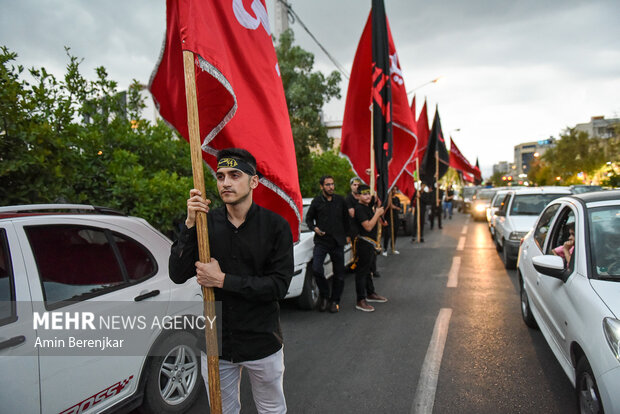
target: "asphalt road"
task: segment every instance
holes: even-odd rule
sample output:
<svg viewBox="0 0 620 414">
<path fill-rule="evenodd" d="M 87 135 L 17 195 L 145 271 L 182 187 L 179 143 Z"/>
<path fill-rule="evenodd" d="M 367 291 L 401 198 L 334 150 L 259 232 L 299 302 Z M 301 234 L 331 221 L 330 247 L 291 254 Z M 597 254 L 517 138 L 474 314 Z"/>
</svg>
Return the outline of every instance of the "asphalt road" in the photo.
<svg viewBox="0 0 620 414">
<path fill-rule="evenodd" d="M 425 243 L 412 244 L 409 237 L 401 236 L 397 241 L 398 255 L 377 258 L 382 277 L 375 280 L 376 290 L 390 300 L 384 304 L 375 304 L 376 312 L 366 313 L 355 310 L 354 276 L 348 274 L 340 313 L 334 314 L 298 310 L 293 303 L 283 303 L 281 317 L 285 341 L 285 371 L 284 383 L 289 413 L 571 413 L 577 411 L 573 388 L 539 331 L 528 329 L 521 320 L 518 284 L 516 271 L 506 271 L 494 247 L 485 223 L 472 221 L 465 215 L 456 213 L 453 220 L 445 220 L 443 230 L 426 230 Z M 241 386 L 242 413 L 255 413 L 249 382 L 245 376 Z M 208 413 L 206 397 L 202 396 L 190 413 Z"/>
</svg>

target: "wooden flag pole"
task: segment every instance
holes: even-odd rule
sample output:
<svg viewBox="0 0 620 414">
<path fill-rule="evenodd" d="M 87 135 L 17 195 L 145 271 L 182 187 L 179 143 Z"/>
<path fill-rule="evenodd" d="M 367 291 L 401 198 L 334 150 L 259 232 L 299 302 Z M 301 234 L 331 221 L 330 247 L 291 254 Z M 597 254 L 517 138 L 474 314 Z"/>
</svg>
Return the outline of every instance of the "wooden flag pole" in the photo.
<svg viewBox="0 0 620 414">
<path fill-rule="evenodd" d="M 420 207 L 421 187 L 421 183 L 416 190 L 416 207 L 417 215 L 416 213 L 417 219 L 417 238 L 418 244 L 421 240 L 421 218 Z M 416 159 L 416 175 L 419 182 L 419 159 Z M 415 179 L 414 181 L 414 189 L 415 187 Z"/>
<path fill-rule="evenodd" d="M 204 197 L 205 189 L 202 154 L 200 136 L 195 75 L 194 55 L 192 51 L 183 51 L 186 98 L 188 117 L 188 126 L 194 188 L 198 189 Z M 221 414 L 222 410 L 219 365 L 219 357 L 217 335 L 217 329 L 205 329 L 206 345 L 208 364 L 208 382 L 210 409 L 211 414 Z M 199 255 L 199 260 L 204 263 L 211 261 L 208 237 L 208 229 L 206 213 L 198 212 L 196 221 Z M 202 287 L 204 306 L 204 316 L 210 320 L 216 320 L 214 296 L 213 288 Z"/>
</svg>

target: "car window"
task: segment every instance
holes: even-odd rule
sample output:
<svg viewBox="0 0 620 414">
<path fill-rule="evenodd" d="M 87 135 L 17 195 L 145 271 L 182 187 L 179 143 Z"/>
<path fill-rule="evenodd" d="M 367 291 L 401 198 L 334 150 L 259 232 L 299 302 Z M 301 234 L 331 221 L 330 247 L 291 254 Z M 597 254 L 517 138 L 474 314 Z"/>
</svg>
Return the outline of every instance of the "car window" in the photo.
<svg viewBox="0 0 620 414">
<path fill-rule="evenodd" d="M 4 230 L 0 229 L 0 326 L 14 321 L 16 317 L 15 304 L 15 291 L 11 264 L 7 240 Z"/>
<path fill-rule="evenodd" d="M 36 262 L 45 300 L 47 305 L 53 305 L 65 300 L 77 300 L 93 296 L 109 289 L 120 285 L 125 281 L 119 263 L 107 236 L 103 230 L 74 225 L 47 225 L 45 226 L 30 226 L 25 228 Z"/>
<path fill-rule="evenodd" d="M 510 193 L 508 193 L 502 200 L 500 204 L 499 211 L 499 213 L 505 215 L 506 212 L 510 203 L 510 198 L 511 200 L 512 194 Z"/>
<path fill-rule="evenodd" d="M 592 263 L 592 268 L 594 277 L 603 279 L 620 280 L 620 207 L 616 206 L 609 206 L 594 209 L 590 209 L 588 214 L 590 233 L 591 233 L 590 240 Z"/>
<path fill-rule="evenodd" d="M 493 199 L 492 203 L 492 207 L 498 208 L 502 206 L 502 203 L 505 198 L 505 194 L 496 194 Z"/>
<path fill-rule="evenodd" d="M 514 199 L 510 209 L 510 215 L 531 215 L 538 216 L 547 204 L 564 195 L 560 194 L 517 194 Z"/>
<path fill-rule="evenodd" d="M 560 213 L 550 235 L 549 242 L 546 248 L 545 254 L 551 254 L 562 257 L 564 261 L 565 268 L 573 268 L 574 264 L 575 228 L 575 215 L 573 211 L 570 207 L 565 207 Z"/>
<path fill-rule="evenodd" d="M 134 240 L 119 234 L 113 233 L 113 239 L 118 249 L 123 262 L 127 271 L 128 277 L 130 281 L 142 280 L 154 275 L 157 271 L 156 261 L 146 248 Z"/>
<path fill-rule="evenodd" d="M 555 204 L 548 207 L 543 213 L 535 229 L 534 234 L 534 239 L 540 250 L 542 251 L 544 246 L 545 241 L 548 235 L 550 224 L 552 220 L 559 208 L 560 204 Z"/>
<path fill-rule="evenodd" d="M 300 229 L 302 233 L 306 232 L 310 232 L 310 230 L 307 225 L 305 220 L 306 218 L 307 212 L 310 206 L 311 205 L 304 205 L 303 208 L 303 219 L 300 224 Z"/>
</svg>

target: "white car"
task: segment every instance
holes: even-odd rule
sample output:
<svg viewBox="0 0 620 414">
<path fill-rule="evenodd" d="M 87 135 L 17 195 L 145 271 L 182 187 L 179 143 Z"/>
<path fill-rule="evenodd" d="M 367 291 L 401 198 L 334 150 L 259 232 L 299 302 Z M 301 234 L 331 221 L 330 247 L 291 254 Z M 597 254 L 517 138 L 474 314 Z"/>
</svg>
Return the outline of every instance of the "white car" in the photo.
<svg viewBox="0 0 620 414">
<path fill-rule="evenodd" d="M 143 412 L 177 413 L 193 405 L 199 392 L 204 392 L 197 345 L 200 338 L 196 330 L 149 329 L 146 323 L 162 322 L 172 315 L 197 316 L 202 312 L 187 312 L 188 303 L 202 303 L 201 290 L 193 280 L 178 286 L 169 279 L 168 268 L 171 241 L 142 219 L 115 214 L 109 210 L 80 205 L 40 205 L 0 207 L 0 369 L 4 374 L 0 379 L 1 412 L 10 413 L 92 413 L 140 407 Z M 136 324 L 133 328 L 111 327 L 105 333 L 111 336 L 94 339 L 92 343 L 80 337 L 91 330 L 88 320 L 99 330 L 102 320 L 89 319 L 94 310 L 103 308 L 121 320 L 136 315 L 144 317 L 145 327 Z M 122 347 L 130 338 L 140 338 L 137 351 Z"/>
<path fill-rule="evenodd" d="M 502 208 L 496 212 L 496 218 L 494 228 L 494 240 L 498 251 L 502 253 L 504 264 L 507 269 L 514 269 L 516 264 L 520 242 L 523 237 L 531 230 L 538 216 L 549 202 L 564 195 L 572 194 L 567 187 L 523 187 L 508 191 L 504 198 Z"/>
<path fill-rule="evenodd" d="M 305 221 L 302 221 L 301 226 L 300 240 L 294 247 L 294 275 L 292 279 L 285 299 L 296 299 L 299 308 L 309 310 L 315 308 L 318 303 L 319 297 L 319 290 L 313 275 L 312 266 L 312 261 L 314 245 L 314 232 L 307 228 Z M 326 278 L 330 278 L 333 274 L 331 261 L 328 254 L 325 260 L 324 269 Z M 351 244 L 347 244 L 344 249 L 345 257 L 345 266 L 353 260 Z M 304 219 L 313 198 L 303 198 L 303 215 Z"/>
<path fill-rule="evenodd" d="M 523 319 L 528 326 L 534 328 L 538 326 L 563 369 L 575 388 L 580 413 L 620 413 L 620 191 L 602 191 L 559 198 L 551 202 L 540 216 L 533 230 L 526 236 L 520 249 L 518 268 L 521 296 L 521 310 Z M 570 241 L 566 246 L 569 257 L 564 256 L 562 245 L 574 236 L 574 248 L 571 254 Z"/>
<path fill-rule="evenodd" d="M 508 191 L 507 189 L 498 189 L 498 190 L 491 201 L 489 206 L 486 211 L 487 222 L 492 239 L 494 236 L 495 229 L 494 227 L 496 218 L 496 214 L 498 210 L 502 208 L 502 203 Z"/>
</svg>

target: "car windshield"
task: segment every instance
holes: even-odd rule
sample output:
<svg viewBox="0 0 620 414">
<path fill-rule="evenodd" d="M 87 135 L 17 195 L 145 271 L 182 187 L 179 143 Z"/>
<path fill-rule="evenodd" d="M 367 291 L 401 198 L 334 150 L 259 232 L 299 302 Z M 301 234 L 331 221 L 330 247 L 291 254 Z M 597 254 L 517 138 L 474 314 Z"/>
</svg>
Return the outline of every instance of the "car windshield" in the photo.
<svg viewBox="0 0 620 414">
<path fill-rule="evenodd" d="M 498 190 L 482 190 L 476 194 L 476 198 L 480 200 L 491 200 L 497 191 Z"/>
<path fill-rule="evenodd" d="M 603 279 L 620 281 L 620 206 L 609 206 L 589 210 L 590 238 L 590 242 L 592 249 L 592 268 L 596 278 Z"/>
<path fill-rule="evenodd" d="M 476 188 L 472 187 L 467 187 L 463 189 L 463 197 L 467 198 L 471 198 L 474 194 L 476 192 Z"/>
<path fill-rule="evenodd" d="M 529 215 L 538 216 L 546 206 L 548 204 L 552 201 L 564 195 L 565 194 L 525 194 L 521 195 L 516 195 L 512 203 L 510 211 L 510 215 Z"/>
<path fill-rule="evenodd" d="M 591 186 L 576 186 L 572 188 L 573 193 L 577 194 L 591 192 L 603 190 L 601 186 L 597 186 L 593 185 Z"/>
</svg>

